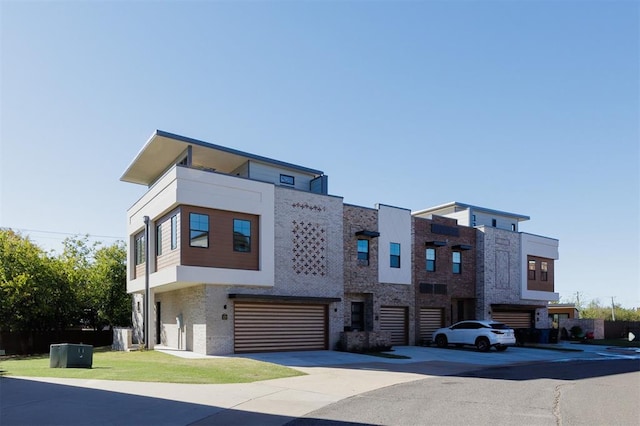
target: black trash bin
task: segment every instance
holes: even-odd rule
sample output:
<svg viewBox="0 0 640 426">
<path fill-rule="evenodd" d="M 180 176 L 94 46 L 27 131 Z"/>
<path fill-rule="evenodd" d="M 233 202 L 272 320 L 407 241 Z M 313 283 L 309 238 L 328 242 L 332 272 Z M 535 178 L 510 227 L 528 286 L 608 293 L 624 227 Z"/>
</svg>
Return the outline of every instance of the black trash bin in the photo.
<svg viewBox="0 0 640 426">
<path fill-rule="evenodd" d="M 63 343 L 65 344 L 54 344 L 50 345 L 50 368 L 92 368 L 93 346 L 89 345 Z"/>
</svg>

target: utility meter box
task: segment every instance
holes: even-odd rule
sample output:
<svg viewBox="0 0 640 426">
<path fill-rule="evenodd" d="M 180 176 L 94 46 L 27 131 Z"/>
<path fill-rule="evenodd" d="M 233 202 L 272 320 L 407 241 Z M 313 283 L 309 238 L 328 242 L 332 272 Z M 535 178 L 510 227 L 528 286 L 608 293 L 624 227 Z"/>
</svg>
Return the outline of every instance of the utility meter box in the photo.
<svg viewBox="0 0 640 426">
<path fill-rule="evenodd" d="M 50 368 L 92 368 L 93 346 L 81 344 L 54 344 L 50 345 Z"/>
</svg>

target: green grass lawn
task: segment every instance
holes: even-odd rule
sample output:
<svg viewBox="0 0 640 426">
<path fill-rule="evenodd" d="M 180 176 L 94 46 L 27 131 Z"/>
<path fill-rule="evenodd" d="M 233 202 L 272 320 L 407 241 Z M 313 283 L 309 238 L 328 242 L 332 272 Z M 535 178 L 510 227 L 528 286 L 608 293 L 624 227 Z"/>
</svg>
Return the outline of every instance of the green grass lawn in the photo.
<svg viewBox="0 0 640 426">
<path fill-rule="evenodd" d="M 45 377 L 113 380 L 205 384 L 245 383 L 280 378 L 304 375 L 302 372 L 279 365 L 241 358 L 185 359 L 155 351 L 118 352 L 94 347 L 92 368 L 49 368 L 49 354 L 36 356 L 7 358 L 0 361 L 0 374 L 8 376 Z"/>
</svg>

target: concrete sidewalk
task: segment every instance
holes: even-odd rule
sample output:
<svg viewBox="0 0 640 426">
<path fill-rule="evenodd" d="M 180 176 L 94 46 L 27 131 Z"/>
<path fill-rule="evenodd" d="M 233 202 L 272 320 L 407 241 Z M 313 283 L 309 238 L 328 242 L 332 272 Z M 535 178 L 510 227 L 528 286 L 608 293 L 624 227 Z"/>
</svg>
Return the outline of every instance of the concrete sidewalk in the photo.
<svg viewBox="0 0 640 426">
<path fill-rule="evenodd" d="M 432 376 L 447 376 L 492 366 L 544 361 L 562 361 L 572 359 L 591 359 L 617 355 L 605 353 L 606 348 L 584 348 L 588 350 L 566 352 L 528 348 L 511 348 L 505 352 L 480 353 L 472 349 L 443 349 L 406 346 L 397 348 L 392 354 L 410 357 L 406 359 L 383 358 L 365 355 L 328 351 L 253 354 L 242 357 L 285 365 L 307 373 L 307 375 L 245 384 L 201 385 L 112 381 L 6 377 L 0 378 L 0 424 L 5 425 L 211 425 L 281 425 L 337 401 L 380 388 L 422 379 Z M 188 352 L 157 348 L 174 355 L 193 358 L 202 356 Z"/>
</svg>

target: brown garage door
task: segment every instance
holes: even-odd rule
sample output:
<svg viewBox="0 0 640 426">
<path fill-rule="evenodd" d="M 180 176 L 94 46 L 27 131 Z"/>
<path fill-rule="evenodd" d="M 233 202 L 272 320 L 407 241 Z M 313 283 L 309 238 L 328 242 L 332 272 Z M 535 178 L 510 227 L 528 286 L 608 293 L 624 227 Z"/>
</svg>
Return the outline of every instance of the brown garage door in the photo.
<svg viewBox="0 0 640 426">
<path fill-rule="evenodd" d="M 492 319 L 496 321 L 501 322 L 507 325 L 512 328 L 528 328 L 532 327 L 532 321 L 533 313 L 529 311 L 506 311 L 498 312 L 494 311 L 492 314 Z"/>
<path fill-rule="evenodd" d="M 421 341 L 425 343 L 432 341 L 432 335 L 434 331 L 443 326 L 443 309 L 439 308 L 420 308 L 420 313 L 419 322 L 420 326 L 419 335 Z"/>
<path fill-rule="evenodd" d="M 382 331 L 389 331 L 391 334 L 391 345 L 407 345 L 407 339 L 408 335 L 407 328 L 407 308 L 403 307 L 381 307 L 380 316 L 380 327 Z"/>
<path fill-rule="evenodd" d="M 327 349 L 327 305 L 295 304 L 247 303 L 236 303 L 234 319 L 234 349 L 236 353 L 276 351 L 323 350 Z"/>
</svg>

